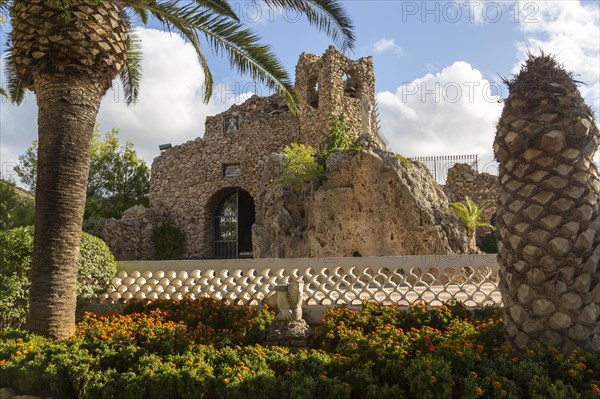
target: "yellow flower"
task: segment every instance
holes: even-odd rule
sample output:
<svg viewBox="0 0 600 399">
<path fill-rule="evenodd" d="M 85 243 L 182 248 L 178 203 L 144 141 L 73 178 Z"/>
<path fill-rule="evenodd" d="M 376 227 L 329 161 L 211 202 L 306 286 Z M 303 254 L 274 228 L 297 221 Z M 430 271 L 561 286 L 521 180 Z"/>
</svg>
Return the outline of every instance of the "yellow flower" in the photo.
<svg viewBox="0 0 600 399">
<path fill-rule="evenodd" d="M 431 376 L 431 383 L 436 383 L 437 379 L 435 376 Z"/>
<path fill-rule="evenodd" d="M 15 354 L 17 355 L 15 356 L 21 356 L 22 354 L 22 352 L 21 351 L 17 351 Z"/>
<path fill-rule="evenodd" d="M 230 383 L 229 382 L 229 379 L 225 378 L 224 380 L 223 378 L 223 382 L 226 384 Z"/>
<path fill-rule="evenodd" d="M 480 387 L 476 387 L 475 390 L 475 394 L 476 392 L 477 396 L 481 396 L 483 395 L 483 391 Z"/>
<path fill-rule="evenodd" d="M 574 377 L 577 373 L 577 371 L 573 369 L 569 369 L 567 373 L 570 375 L 568 376 Z"/>
</svg>

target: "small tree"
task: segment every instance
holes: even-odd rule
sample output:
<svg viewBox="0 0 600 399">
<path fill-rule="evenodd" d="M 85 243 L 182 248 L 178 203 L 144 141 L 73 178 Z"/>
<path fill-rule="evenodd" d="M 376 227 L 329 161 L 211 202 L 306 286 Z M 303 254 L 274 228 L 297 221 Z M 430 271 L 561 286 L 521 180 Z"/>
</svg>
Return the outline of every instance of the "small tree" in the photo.
<svg viewBox="0 0 600 399">
<path fill-rule="evenodd" d="M 344 113 L 331 118 L 331 129 L 325 141 L 325 147 L 318 156 L 324 163 L 329 155 L 334 152 L 341 151 L 357 151 L 362 148 L 354 144 L 350 135 L 351 127 L 346 121 Z"/>
<path fill-rule="evenodd" d="M 461 202 L 453 202 L 449 204 L 452 207 L 451 212 L 463 220 L 463 221 L 467 230 L 468 248 L 476 248 L 476 229 L 479 227 L 488 227 L 494 230 L 494 227 L 490 224 L 481 222 L 481 216 L 485 208 L 477 205 L 467 196 L 465 196 L 465 200 L 466 204 Z"/>
</svg>

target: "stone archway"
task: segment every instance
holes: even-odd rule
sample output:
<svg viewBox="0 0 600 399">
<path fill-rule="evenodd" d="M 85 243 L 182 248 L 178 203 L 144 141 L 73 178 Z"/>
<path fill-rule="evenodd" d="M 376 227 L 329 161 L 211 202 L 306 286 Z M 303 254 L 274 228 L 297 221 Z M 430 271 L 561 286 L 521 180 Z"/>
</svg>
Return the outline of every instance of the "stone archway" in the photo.
<svg viewBox="0 0 600 399">
<path fill-rule="evenodd" d="M 255 221 L 255 205 L 252 197 L 247 191 L 236 188 L 227 190 L 221 193 L 212 212 L 214 230 L 213 237 L 213 257 L 218 258 L 252 258 L 252 241 L 251 228 Z"/>
</svg>

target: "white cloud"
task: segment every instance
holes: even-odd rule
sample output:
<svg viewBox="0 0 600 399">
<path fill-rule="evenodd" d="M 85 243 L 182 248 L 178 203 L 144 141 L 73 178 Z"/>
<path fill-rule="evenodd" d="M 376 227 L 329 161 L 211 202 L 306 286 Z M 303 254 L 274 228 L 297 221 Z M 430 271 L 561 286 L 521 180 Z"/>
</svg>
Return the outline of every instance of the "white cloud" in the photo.
<svg viewBox="0 0 600 399">
<path fill-rule="evenodd" d="M 390 150 L 408 156 L 475 154 L 482 155 L 485 163 L 492 159 L 492 144 L 495 132 L 495 126 L 502 110 L 502 105 L 494 94 L 498 92 L 498 86 L 484 79 L 481 73 L 467 62 L 456 62 L 435 74 L 428 74 L 423 77 L 402 85 L 394 93 L 386 91 L 377 94 L 382 132 L 389 142 Z"/>
<path fill-rule="evenodd" d="M 225 111 L 232 103 L 242 101 L 239 91 L 234 95 L 235 90 L 226 91 L 222 89 L 224 85 L 218 85 L 215 89 L 215 95 L 207 105 L 203 103 L 204 76 L 193 47 L 177 35 L 172 35 L 158 30 L 138 28 L 137 32 L 141 38 L 143 51 L 142 69 L 143 77 L 140 87 L 140 95 L 137 103 L 128 107 L 122 100 L 120 85 L 114 85 L 117 89 L 109 91 L 103 100 L 98 117 L 102 131 L 115 127 L 120 128 L 121 141 L 128 140 L 134 142 L 136 150 L 149 163 L 159 154 L 158 145 L 169 142 L 175 145 L 203 135 L 205 116 Z"/>
<path fill-rule="evenodd" d="M 398 55 L 402 54 L 402 48 L 396 44 L 394 39 L 381 38 L 373 44 L 372 48 L 375 53 L 380 54 L 387 52 L 391 52 Z"/>
<path fill-rule="evenodd" d="M 576 80 L 583 81 L 585 85 L 580 86 L 580 91 L 588 103 L 593 106 L 597 114 L 600 109 L 600 12 L 598 4 L 588 3 L 583 3 L 579 1 L 547 1 L 543 2 L 535 2 L 536 8 L 529 18 L 520 18 L 520 29 L 526 36 L 525 42 L 517 43 L 519 61 L 514 67 L 513 72 L 517 73 L 529 50 L 536 55 L 540 49 L 547 53 L 554 55 L 567 70 L 575 73 Z"/>
<path fill-rule="evenodd" d="M 208 105 L 203 103 L 203 92 L 204 76 L 193 47 L 177 35 L 151 29 L 138 28 L 137 31 L 142 41 L 143 55 L 142 68 L 143 78 L 141 82 L 139 99 L 137 103 L 128 107 L 123 101 L 122 89 L 116 80 L 114 86 L 103 99 L 98 117 L 102 133 L 114 127 L 120 129 L 120 138 L 123 143 L 128 140 L 133 142 L 138 153 L 149 165 L 159 153 L 158 145 L 169 142 L 176 145 L 203 135 L 205 117 L 224 111 L 234 103 L 240 103 L 249 97 L 248 92 L 251 88 L 235 82 L 222 83 L 213 89 L 215 94 Z M 0 103 L 0 160 L 3 176 L 37 136 L 37 108 L 34 94 L 29 93 L 25 104 L 21 108 L 11 104 L 2 99 Z"/>
</svg>

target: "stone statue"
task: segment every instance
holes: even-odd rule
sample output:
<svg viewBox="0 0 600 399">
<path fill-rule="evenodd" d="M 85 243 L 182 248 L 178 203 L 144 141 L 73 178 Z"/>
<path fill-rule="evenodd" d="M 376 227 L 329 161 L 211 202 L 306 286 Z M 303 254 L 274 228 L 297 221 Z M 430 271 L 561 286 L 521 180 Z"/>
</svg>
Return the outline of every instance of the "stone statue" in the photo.
<svg viewBox="0 0 600 399">
<path fill-rule="evenodd" d="M 264 342 L 266 345 L 287 346 L 292 353 L 307 348 L 308 344 L 308 339 L 312 334 L 312 330 L 306 321 L 302 317 L 302 297 L 304 285 L 302 278 L 285 285 L 280 285 L 275 287 L 275 293 L 266 300 L 268 306 L 277 307 L 279 311 L 275 321 L 272 324 L 267 331 Z"/>
<path fill-rule="evenodd" d="M 289 322 L 302 320 L 302 296 L 304 285 L 302 278 L 301 278 L 286 285 L 275 286 L 275 293 L 267 299 L 267 305 L 278 308 L 278 314 L 276 318 L 278 320 Z"/>
<path fill-rule="evenodd" d="M 361 97 L 361 112 L 362 130 L 361 134 L 371 135 L 371 117 L 373 110 L 373 106 L 367 94 L 363 93 Z"/>
</svg>

